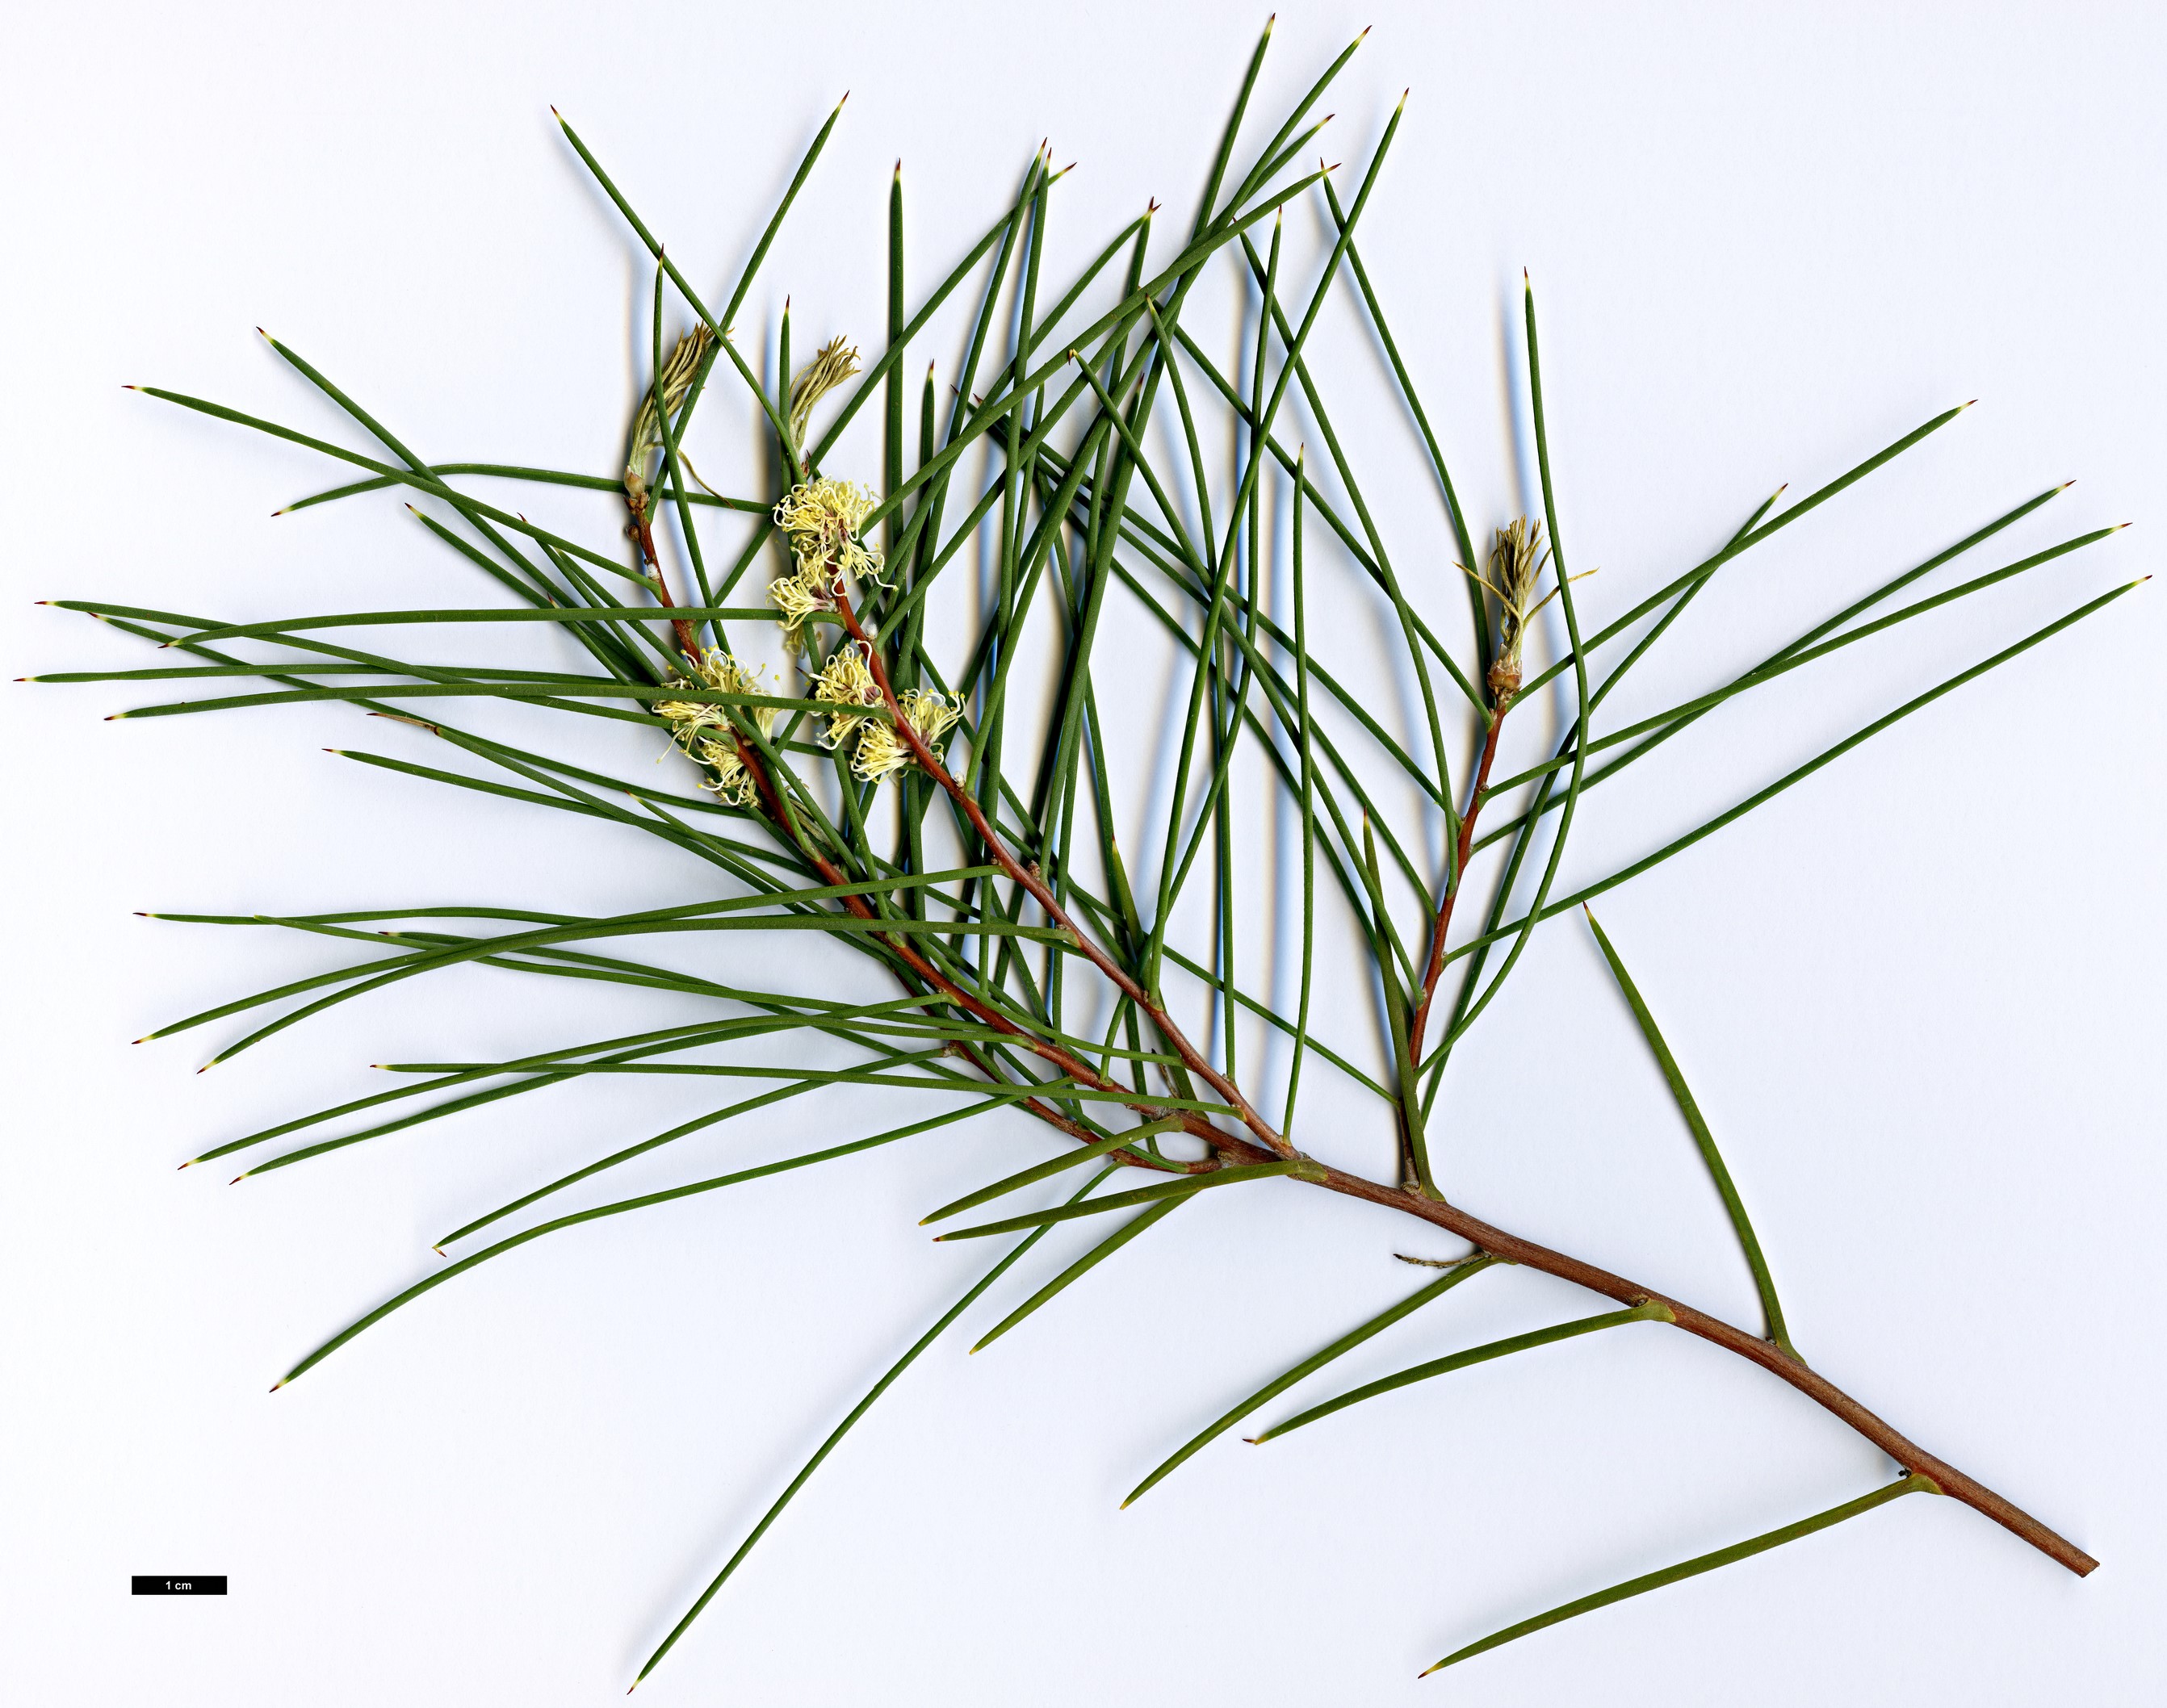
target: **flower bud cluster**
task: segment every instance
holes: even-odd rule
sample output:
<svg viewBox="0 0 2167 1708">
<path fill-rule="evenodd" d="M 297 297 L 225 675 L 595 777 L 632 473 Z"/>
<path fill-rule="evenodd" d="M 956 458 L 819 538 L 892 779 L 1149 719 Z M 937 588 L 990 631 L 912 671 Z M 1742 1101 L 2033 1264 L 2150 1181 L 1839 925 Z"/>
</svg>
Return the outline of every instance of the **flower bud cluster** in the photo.
<svg viewBox="0 0 2167 1708">
<path fill-rule="evenodd" d="M 1523 517 L 1497 531 L 1487 577 L 1475 577 L 1497 598 L 1500 609 L 1496 654 L 1487 678 L 1494 704 L 1501 706 L 1518 691 L 1523 678 L 1523 652 L 1527 623 L 1555 592 L 1537 600 L 1534 590 L 1550 554 L 1542 543 L 1542 522 Z"/>
<path fill-rule="evenodd" d="M 811 411 L 820 399 L 860 372 L 858 352 L 839 336 L 817 352 L 813 359 L 793 382 L 790 396 L 789 426 L 792 445 L 802 447 Z"/>
<path fill-rule="evenodd" d="M 675 416 L 687 396 L 702 360 L 714 338 L 704 322 L 680 340 L 663 365 L 659 386 L 647 394 L 636 414 L 628 447 L 627 463 L 623 479 L 629 501 L 636 511 L 644 512 L 656 462 L 665 448 L 662 429 L 663 416 Z M 657 410 L 656 390 L 660 394 L 661 410 Z"/>
</svg>

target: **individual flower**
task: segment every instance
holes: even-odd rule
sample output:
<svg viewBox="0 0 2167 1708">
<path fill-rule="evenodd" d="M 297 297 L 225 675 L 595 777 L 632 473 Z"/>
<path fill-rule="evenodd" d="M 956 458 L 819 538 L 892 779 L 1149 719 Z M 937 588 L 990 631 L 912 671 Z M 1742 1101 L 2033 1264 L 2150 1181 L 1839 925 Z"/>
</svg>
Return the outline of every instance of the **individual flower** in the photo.
<svg viewBox="0 0 2167 1708">
<path fill-rule="evenodd" d="M 903 717 L 936 763 L 943 757 L 940 741 L 960 718 L 961 696 L 945 695 L 928 690 L 906 690 L 898 699 Z M 867 721 L 859 734 L 852 764 L 853 772 L 863 780 L 876 783 L 912 762 L 913 750 L 892 724 Z"/>
<path fill-rule="evenodd" d="M 730 726 L 729 707 L 709 701 L 656 701 L 654 712 L 670 724 L 673 740 L 711 774 L 699 785 L 718 793 L 729 804 L 751 806 L 757 800 L 756 781 L 744 757 L 739 738 Z M 720 649 L 708 649 L 692 668 L 697 679 L 675 679 L 667 685 L 681 689 L 702 687 L 725 693 L 765 695 L 772 693 L 759 668 L 749 668 Z M 750 708 L 750 713 L 763 737 L 771 736 L 777 717 L 776 707 Z"/>
<path fill-rule="evenodd" d="M 882 701 L 862 644 L 853 640 L 837 649 L 814 681 L 811 697 L 819 701 L 854 708 L 878 708 Z M 874 721 L 855 711 L 830 715 L 825 739 L 831 748 L 840 746 L 863 726 Z"/>
</svg>

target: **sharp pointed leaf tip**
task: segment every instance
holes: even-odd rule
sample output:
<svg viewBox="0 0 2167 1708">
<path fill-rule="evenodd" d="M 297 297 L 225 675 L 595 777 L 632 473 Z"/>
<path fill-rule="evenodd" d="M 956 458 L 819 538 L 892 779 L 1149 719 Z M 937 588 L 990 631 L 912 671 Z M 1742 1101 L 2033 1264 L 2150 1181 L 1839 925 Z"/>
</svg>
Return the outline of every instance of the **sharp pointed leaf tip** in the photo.
<svg viewBox="0 0 2167 1708">
<path fill-rule="evenodd" d="M 280 1382 L 274 1383 L 268 1391 L 274 1393 L 286 1384 L 283 1378 Z"/>
<path fill-rule="evenodd" d="M 2073 479 L 2064 483 L 2056 489 L 2057 492 L 2065 491 L 2076 484 L 2075 479 Z"/>
<path fill-rule="evenodd" d="M 245 1172 L 234 1177 L 229 1182 L 229 1185 L 237 1184 L 248 1177 L 248 1173 Z"/>
</svg>

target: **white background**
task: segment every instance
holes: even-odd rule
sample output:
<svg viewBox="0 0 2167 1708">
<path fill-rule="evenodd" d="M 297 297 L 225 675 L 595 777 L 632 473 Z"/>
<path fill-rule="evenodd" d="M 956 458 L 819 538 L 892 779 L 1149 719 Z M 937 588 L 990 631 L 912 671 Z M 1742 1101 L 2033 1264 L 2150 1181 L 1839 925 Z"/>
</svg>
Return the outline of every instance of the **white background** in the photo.
<svg viewBox="0 0 2167 1708">
<path fill-rule="evenodd" d="M 1234 1396 L 1405 1292 L 1388 1252 L 1423 1235 L 1363 1206 L 1277 1187 L 1191 1211 L 985 1356 L 941 1346 L 824 1470 L 666 1664 L 655 1704 L 2156 1701 L 2167 1487 L 2159 1455 L 2161 712 L 2156 589 L 1879 738 L 1778 802 L 1616 894 L 1603 913 L 1690 1072 L 1749 1200 L 1793 1320 L 1819 1367 L 2106 1562 L 2082 1583 L 1950 1502 L 1918 1500 L 1416 1684 L 1449 1648 L 1568 1597 L 1851 1496 L 1889 1474 L 1886 1461 L 1765 1376 L 1685 1338 L 1645 1328 L 1497 1364 L 1349 1414 L 1264 1452 L 1216 1445 L 1133 1510 L 1115 1504 L 1136 1477 Z M 546 1241 L 461 1278 L 272 1398 L 269 1380 L 331 1330 L 427 1271 L 431 1240 L 527 1185 L 683 1112 L 661 1092 L 557 1094 L 228 1188 L 225 1171 L 172 1166 L 207 1145 L 374 1087 L 363 1065 L 599 1036 L 580 993 L 520 989 L 504 975 L 354 1006 L 216 1071 L 191 1072 L 236 1023 L 131 1049 L 177 1015 L 331 964 L 324 947 L 157 923 L 135 908 L 292 912 L 405 900 L 603 910 L 706 894 L 697 871 L 558 819 L 325 757 L 359 738 L 337 709 L 104 724 L 103 712 L 163 696 L 141 687 L 12 689 L 0 1648 L 10 1700 L 347 1705 L 612 1700 L 808 1447 L 962 1283 L 985 1251 L 927 1244 L 918 1214 L 1043 1152 L 1025 1123 L 993 1122 Z M 1152 196 L 1191 218 L 1197 185 L 1261 15 L 1230 5 L 17 8 L 8 39 L 2 315 L 7 674 L 145 662 L 143 650 L 34 599 L 87 596 L 236 617 L 488 601 L 485 588 L 382 498 L 273 522 L 275 505 L 331 482 L 317 459 L 125 393 L 141 380 L 205 394 L 360 443 L 252 336 L 261 321 L 432 454 L 607 470 L 644 368 L 646 269 L 550 120 L 554 102 L 630 188 L 675 257 L 718 297 L 817 124 L 851 89 L 825 159 L 741 325 L 746 348 L 770 337 L 786 290 L 800 346 L 838 330 L 877 343 L 884 204 L 898 155 L 909 197 L 914 291 L 925 288 L 1009 195 L 1033 147 L 1081 161 L 1057 203 L 1056 247 L 1073 264 Z M 1364 243 L 1472 519 L 1486 527 L 1528 503 L 1509 400 L 1519 267 L 1533 267 L 1544 309 L 1552 431 L 1583 609 L 1593 622 L 1693 563 L 1780 479 L 1804 490 L 1954 401 L 1982 405 L 1882 477 L 1732 570 L 1647 671 L 1640 711 L 1701 688 L 2024 496 L 2080 484 L 1974 569 L 2123 520 L 2132 532 L 1735 706 L 1642 778 L 1590 798 L 1566 881 L 1600 876 L 2084 597 L 2152 570 L 2164 527 L 2162 119 L 2167 36 L 2155 8 L 1294 5 L 1284 11 L 1255 111 L 1275 115 L 1361 24 L 1377 29 L 1327 103 L 1333 157 L 1363 164 L 1403 85 L 1413 93 Z M 1454 1072 L 1453 1189 L 1477 1213 L 1750 1320 L 1751 1294 L 1698 1162 L 1583 929 L 1549 927 Z M 1328 333 L 1390 539 L 1428 609 L 1463 609 L 1420 464 L 1351 317 Z M 1591 1307 L 1543 1277 L 1489 1276 L 1299 1392 L 1308 1397 Z M 872 1130 L 866 1105 L 792 1106 L 682 1145 L 622 1189 L 640 1190 Z M 131 1572 L 230 1575 L 225 1600 L 130 1600 Z M 1355 643 L 1370 607 L 1339 605 L 1319 644 Z M 1373 1169 L 1375 1135 L 1313 1141 Z M 693 449 L 729 466 L 723 408 Z"/>
</svg>

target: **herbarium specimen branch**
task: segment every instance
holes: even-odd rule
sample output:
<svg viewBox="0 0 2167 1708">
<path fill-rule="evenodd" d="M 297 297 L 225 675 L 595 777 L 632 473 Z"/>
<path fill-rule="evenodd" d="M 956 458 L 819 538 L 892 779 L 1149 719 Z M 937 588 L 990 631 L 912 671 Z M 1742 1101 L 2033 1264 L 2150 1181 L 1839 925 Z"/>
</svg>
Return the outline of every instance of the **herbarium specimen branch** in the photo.
<svg viewBox="0 0 2167 1708">
<path fill-rule="evenodd" d="M 284 343 L 272 347 L 382 447 L 367 454 L 177 392 L 149 394 L 315 449 L 365 474 L 289 510 L 397 487 L 451 515 L 416 516 L 518 603 L 479 609 L 356 612 L 239 624 L 90 601 L 59 601 L 205 664 L 41 680 L 262 678 L 267 691 L 140 708 L 128 717 L 335 700 L 416 728 L 501 778 L 344 749 L 362 764 L 634 829 L 729 876 L 730 896 L 600 918 L 495 907 L 367 910 L 290 919 L 159 915 L 297 928 L 389 954 L 193 1014 L 166 1033 L 302 998 L 221 1052 L 221 1060 L 316 1013 L 419 974 L 468 964 L 676 993 L 703 1018 L 505 1061 L 389 1064 L 418 1080 L 220 1145 L 199 1162 L 349 1117 L 364 1125 L 279 1154 L 242 1178 L 595 1072 L 781 1081 L 547 1182 L 445 1235 L 440 1251 L 604 1171 L 740 1115 L 839 1084 L 914 1089 L 971 1102 L 861 1140 L 542 1220 L 451 1262 L 336 1334 L 287 1372 L 291 1379 L 422 1293 L 548 1233 L 848 1155 L 995 1111 L 1019 1108 L 1073 1145 L 929 1214 L 930 1224 L 1085 1169 L 1062 1202 L 938 1234 L 943 1241 L 1023 1236 L 842 1420 L 641 1671 L 671 1648 L 839 1440 L 914 1360 L 1059 1224 L 1139 1209 L 1013 1309 L 977 1342 L 998 1339 L 1205 1190 L 1288 1178 L 1417 1218 L 1470 1246 L 1415 1293 L 1249 1393 L 1150 1472 L 1131 1501 L 1276 1396 L 1489 1269 L 1518 1264 L 1573 1282 L 1618 1308 L 1430 1361 L 1322 1402 L 1250 1438 L 1259 1442 L 1412 1383 L 1634 1322 L 1665 1322 L 1755 1363 L 1837 1417 L 1894 1461 L 1896 1479 L 1839 1507 L 1558 1607 L 1454 1650 L 1438 1666 L 1927 1491 L 1959 1499 L 2081 1575 L 2091 1557 L 1844 1393 L 1798 1354 L 1737 1184 L 1617 945 L 1585 915 L 1709 1167 L 1761 1297 L 1757 1333 L 1476 1216 L 1443 1189 L 1428 1124 L 1454 1045 L 1490 1007 L 1535 929 L 1700 842 L 1890 726 L 2111 603 L 2118 586 L 1926 691 L 1652 854 L 1564 896 L 1554 893 L 1576 813 L 1590 791 L 1739 695 L 2106 538 L 2090 531 L 1867 621 L 1869 611 L 2038 510 L 2062 488 L 2040 492 L 1719 686 L 1598 736 L 1594 714 L 1726 565 L 1949 424 L 1951 409 L 1783 510 L 1780 488 L 1714 553 L 1588 632 L 1561 552 L 1532 288 L 1524 293 L 1528 382 L 1543 512 L 1501 526 L 1481 565 L 1444 457 L 1354 239 L 1401 119 L 1396 110 L 1348 204 L 1324 167 L 1282 182 L 1322 127 L 1308 117 L 1356 45 L 1342 53 L 1227 188 L 1269 30 L 1252 60 L 1189 231 L 1170 262 L 1147 271 L 1155 202 L 1055 298 L 1043 267 L 1056 171 L 1041 149 L 1010 204 L 914 314 L 903 287 L 901 167 L 890 188 L 886 348 L 867 371 L 842 336 L 793 372 L 786 305 L 769 387 L 733 341 L 731 325 L 838 116 L 827 119 L 720 314 L 712 312 L 569 124 L 564 135 L 656 262 L 651 373 L 614 479 L 520 465 L 427 463 Z M 1447 575 L 1403 581 L 1330 414 L 1309 338 L 1333 294 L 1349 286 L 1437 477 Z M 1134 865 L 1120 838 L 1148 764 L 1103 717 L 1093 661 L 1109 626 L 1156 624 L 1187 669 L 1188 704 L 1156 856 Z M 1232 806 L 1252 769 L 1301 819 L 1301 998 L 1290 1016 L 1243 986 Z M 809 930 L 878 963 L 901 995 L 755 990 L 586 947 L 598 939 Z M 1319 520 L 1397 632 L 1422 711 L 1399 736 L 1309 646 L 1305 541 Z M 663 731 L 698 770 L 693 797 L 403 708 L 463 697 Z M 755 404 L 782 485 L 760 499 L 718 495 L 693 473 L 681 442 L 717 362 L 725 357 Z M 425 622 L 492 632 L 542 621 L 600 671 L 424 665 L 325 637 Z M 1386 1106 L 1398 1166 L 1389 1182 L 1319 1160 L 1294 1140 L 1303 1066 L 1313 1055 Z M 1311 1028 L 1322 864 L 1376 1000 L 1381 1078 Z M 485 502 L 454 477 L 617 494 L 634 563 Z M 946 303 L 983 270 L 944 429 L 929 368 L 909 473 L 904 358 Z M 1246 384 L 1222 372 L 1183 321 L 1196 283 L 1227 258 L 1255 313 Z M 1508 714 L 1569 671 L 1571 717 L 1550 759 L 1496 781 Z M 822 472 L 845 427 L 879 392 L 884 403 L 880 493 Z M 848 1046 L 861 1058 L 844 1069 L 681 1058 L 777 1034 Z M 1331 244 L 1307 294 L 1291 293 L 1280 211 L 1315 195 Z M 1291 1045 L 1276 1125 L 1237 1056 L 1242 1015 Z M 979 540 L 992 565 L 982 621 L 928 598 Z M 1456 580 L 1469 594 L 1474 664 L 1465 668 L 1418 605 Z M 1426 872 L 1386 785 L 1418 795 L 1442 833 L 1443 871 Z M 1210 950 L 1191 960 L 1172 930 L 1195 873 L 1211 874 Z M 1451 940 L 1471 869 L 1507 842 L 1480 928 Z M 1454 789 L 1445 727 L 1456 690 L 1480 743 L 1463 795 Z M 1196 980 L 1219 1026 L 1199 1041 L 1175 1014 L 1170 973 Z M 734 563 L 712 574 L 702 537 L 719 515 L 750 521 Z M 1216 491 L 1204 442 L 1216 418 L 1238 447 L 1232 494 Z M 778 543 L 788 566 L 755 606 L 723 603 Z M 1560 657 L 1531 675 L 1525 652 L 1550 601 L 1564 629 Z M 1342 1150 L 1362 1135 L 1338 1108 L 1304 1124 Z M 1037 722 L 1016 711 L 1025 679 L 1048 669 L 1051 710 Z M 1110 271 L 1121 280 L 1110 306 L 1078 326 L 1079 306 Z M 674 291 L 694 324 L 665 351 L 665 295 Z M 1402 938 L 1391 890 L 1417 895 L 1422 934 Z M 1322 464 L 1280 436 L 1290 412 L 1324 447 Z M 1640 638 L 1598 683 L 1592 658 L 1636 628 Z M 1291 628 L 1276 617 L 1284 505 Z M 1021 664 L 1025 633 L 1052 637 L 1052 664 Z M 769 683 L 762 638 L 803 690 Z M 243 659 L 231 644 L 283 646 L 292 656 Z M 1147 450 L 1158 426 L 1179 447 L 1171 463 Z M 1534 792 L 1502 825 L 1496 803 L 1523 787 Z M 682 600 L 664 560 L 674 522 Z M 1152 1183 L 1099 1193 L 1123 1169 Z"/>
</svg>

